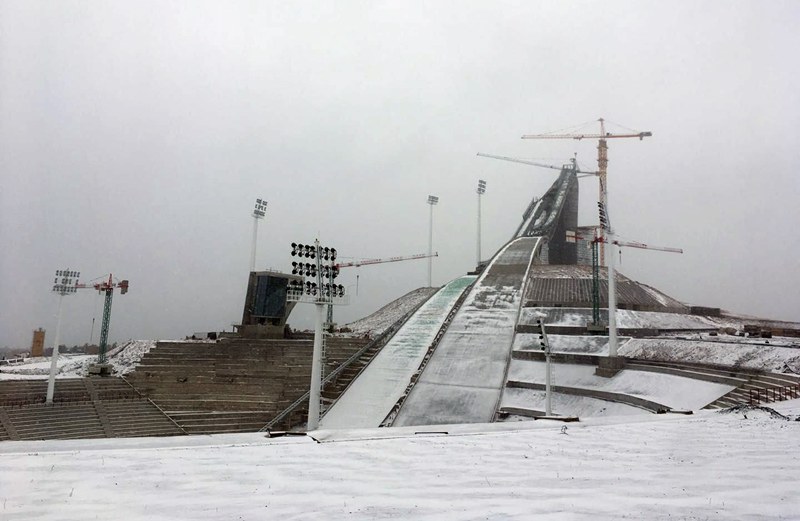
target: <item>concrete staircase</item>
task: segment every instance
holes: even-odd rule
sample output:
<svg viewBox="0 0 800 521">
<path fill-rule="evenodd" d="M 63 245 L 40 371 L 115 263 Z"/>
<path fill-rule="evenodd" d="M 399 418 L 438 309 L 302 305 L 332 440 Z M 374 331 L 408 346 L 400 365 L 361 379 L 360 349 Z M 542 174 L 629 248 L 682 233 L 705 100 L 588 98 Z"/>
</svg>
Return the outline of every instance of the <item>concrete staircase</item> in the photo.
<svg viewBox="0 0 800 521">
<path fill-rule="evenodd" d="M 202 434 L 256 431 L 309 390 L 313 341 L 307 339 L 297 340 L 269 340 L 227 339 L 216 343 L 161 342 L 144 356 L 134 372 L 126 378 L 140 392 L 151 399 L 188 434 Z M 330 372 L 365 345 L 369 340 L 358 338 L 329 337 L 326 348 L 325 374 Z"/>
<path fill-rule="evenodd" d="M 53 404 L 45 404 L 47 380 L 17 380 L 0 382 L 0 440 L 83 439 L 88 438 L 182 435 L 182 430 L 150 401 L 141 397 L 123 378 L 66 378 L 56 381 Z"/>
</svg>

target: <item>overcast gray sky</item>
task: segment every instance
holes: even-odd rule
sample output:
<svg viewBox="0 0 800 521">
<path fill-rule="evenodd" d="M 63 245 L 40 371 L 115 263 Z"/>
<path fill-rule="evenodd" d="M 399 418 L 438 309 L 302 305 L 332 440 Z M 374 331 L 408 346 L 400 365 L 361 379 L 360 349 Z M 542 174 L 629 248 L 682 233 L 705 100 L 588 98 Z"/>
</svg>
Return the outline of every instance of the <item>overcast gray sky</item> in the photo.
<svg viewBox="0 0 800 521">
<path fill-rule="evenodd" d="M 270 202 L 259 232 L 258 267 L 290 268 L 289 243 L 320 240 L 353 258 L 416 254 L 427 250 L 428 193 L 441 197 L 434 213 L 434 284 L 442 284 L 475 266 L 476 180 L 488 180 L 483 210 L 485 257 L 509 240 L 529 199 L 550 187 L 555 172 L 475 157 L 477 152 L 562 161 L 576 151 L 583 167 L 595 168 L 596 141 L 522 141 L 521 134 L 550 131 L 603 117 L 634 129 L 653 131 L 652 139 L 609 141 L 610 215 L 619 234 L 628 239 L 685 248 L 684 256 L 626 249 L 620 270 L 681 300 L 771 318 L 800 320 L 798 269 L 800 88 L 798 65 L 800 2 L 638 2 L 442 2 L 147 2 L 1 1 L 0 15 L 0 345 L 28 346 L 33 328 L 45 327 L 51 345 L 58 299 L 50 291 L 54 269 L 80 269 L 84 281 L 108 273 L 131 280 L 131 291 L 114 299 L 110 339 L 181 337 L 194 331 L 229 329 L 241 316 L 249 259 L 253 200 L 261 196 Z M 358 318 L 427 281 L 425 260 L 343 270 L 342 284 L 360 284 L 350 307 L 336 309 L 340 322 Z M 62 341 L 71 345 L 89 341 L 92 316 L 100 317 L 102 299 L 88 290 L 66 299 Z M 581 224 L 595 224 L 596 179 L 581 180 Z M 293 326 L 310 326 L 310 310 L 301 310 L 291 320 Z"/>
</svg>

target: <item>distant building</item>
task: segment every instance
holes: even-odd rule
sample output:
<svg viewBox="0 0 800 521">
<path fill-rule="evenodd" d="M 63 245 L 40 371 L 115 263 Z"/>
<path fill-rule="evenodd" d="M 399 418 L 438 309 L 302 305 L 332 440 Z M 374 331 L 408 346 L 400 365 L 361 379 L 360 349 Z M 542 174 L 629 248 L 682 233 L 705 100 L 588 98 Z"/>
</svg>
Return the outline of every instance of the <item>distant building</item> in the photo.
<svg viewBox="0 0 800 521">
<path fill-rule="evenodd" d="M 33 336 L 31 348 L 31 357 L 40 357 L 44 356 L 45 329 L 39 328 L 33 331 Z"/>
</svg>

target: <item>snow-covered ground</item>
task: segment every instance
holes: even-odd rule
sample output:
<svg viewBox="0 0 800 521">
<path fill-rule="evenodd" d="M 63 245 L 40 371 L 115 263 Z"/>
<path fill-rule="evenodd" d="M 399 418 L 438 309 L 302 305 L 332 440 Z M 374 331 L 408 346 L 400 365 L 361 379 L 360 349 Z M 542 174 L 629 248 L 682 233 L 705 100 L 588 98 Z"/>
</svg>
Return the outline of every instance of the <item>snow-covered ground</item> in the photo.
<svg viewBox="0 0 800 521">
<path fill-rule="evenodd" d="M 370 315 L 345 326 L 353 332 L 361 335 L 368 333 L 375 335 L 379 334 L 388 328 L 407 313 L 412 310 L 421 303 L 431 297 L 440 288 L 434 288 L 424 287 L 410 292 L 381 308 Z"/>
<path fill-rule="evenodd" d="M 697 340 L 686 340 L 670 338 L 632 339 L 620 347 L 619 352 L 621 356 L 667 361 L 694 362 L 757 369 L 776 372 L 789 371 L 795 372 L 800 370 L 800 349 L 788 346 L 797 339 L 786 339 L 782 344 L 781 339 L 773 339 L 779 345 L 740 341 L 735 337 L 717 337 L 730 340 L 729 342 L 722 340 L 709 341 Z"/>
<path fill-rule="evenodd" d="M 798 519 L 800 508 L 800 473 L 793 455 L 800 451 L 800 422 L 784 420 L 756 410 L 728 414 L 708 411 L 692 416 L 651 415 L 608 418 L 565 424 L 541 420 L 536 422 L 316 432 L 310 437 L 266 439 L 261 433 L 189 437 L 0 443 L 0 519 L 7 521 L 114 519 L 134 520 L 391 519 L 456 520 L 460 519 L 577 520 L 618 519 L 653 520 L 667 519 L 724 520 Z M 773 404 L 783 413 L 800 414 L 800 400 Z M 414 434 L 421 430 L 449 432 L 445 434 Z"/>
<path fill-rule="evenodd" d="M 606 378 L 595 375 L 596 366 L 553 363 L 552 368 L 553 385 L 618 393 L 637 397 L 664 405 L 675 409 L 696 410 L 701 408 L 734 389 L 735 386 L 688 378 L 674 375 L 624 369 L 612 378 Z M 508 376 L 509 380 L 538 383 L 545 384 L 545 362 L 512 359 Z M 573 415 L 579 412 L 569 410 L 561 411 L 553 410 L 560 415 Z"/>
<path fill-rule="evenodd" d="M 123 375 L 133 370 L 142 357 L 157 343 L 153 340 L 132 340 L 108 352 L 108 361 L 113 367 L 116 374 Z M 11 366 L 3 366 L 0 370 L 0 380 L 17 379 L 46 379 L 49 375 L 51 361 L 49 357 L 28 358 L 25 363 Z M 58 357 L 56 378 L 69 378 L 84 377 L 88 375 L 88 367 L 97 361 L 97 355 L 63 355 Z"/>
</svg>

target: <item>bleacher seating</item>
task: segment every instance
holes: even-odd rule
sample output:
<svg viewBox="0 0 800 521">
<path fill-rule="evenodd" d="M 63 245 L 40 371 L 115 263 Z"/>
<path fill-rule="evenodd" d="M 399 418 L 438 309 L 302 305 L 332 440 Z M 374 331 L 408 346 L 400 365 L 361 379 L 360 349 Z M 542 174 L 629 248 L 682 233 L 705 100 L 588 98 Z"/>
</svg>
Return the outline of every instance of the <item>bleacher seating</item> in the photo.
<svg viewBox="0 0 800 521">
<path fill-rule="evenodd" d="M 134 372 L 126 378 L 140 392 L 151 399 L 189 434 L 201 434 L 255 431 L 309 390 L 313 341 L 308 339 L 296 340 L 270 340 L 226 339 L 217 343 L 161 342 L 144 356 Z M 366 344 L 368 339 L 331 337 L 326 342 L 324 373 L 328 373 Z"/>
<path fill-rule="evenodd" d="M 183 434 L 182 430 L 150 401 L 141 397 L 124 379 L 109 377 L 56 379 L 53 404 L 45 404 L 47 380 L 13 380 L 0 382 L 0 440 L 34 440 L 176 435 Z"/>
</svg>

